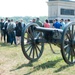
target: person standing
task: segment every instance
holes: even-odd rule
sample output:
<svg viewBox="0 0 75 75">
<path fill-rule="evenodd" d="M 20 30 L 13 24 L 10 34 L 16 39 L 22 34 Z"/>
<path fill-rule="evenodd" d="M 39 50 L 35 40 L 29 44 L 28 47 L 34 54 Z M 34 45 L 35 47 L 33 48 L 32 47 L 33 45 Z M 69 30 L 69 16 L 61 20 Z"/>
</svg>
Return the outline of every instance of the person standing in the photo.
<svg viewBox="0 0 75 75">
<path fill-rule="evenodd" d="M 25 24 L 22 18 L 21 20 L 22 30 L 26 29 L 25 28 Z"/>
<path fill-rule="evenodd" d="M 36 21 L 36 19 L 34 17 L 32 20 L 32 23 L 35 23 Z"/>
<path fill-rule="evenodd" d="M 60 29 L 62 26 L 60 22 L 58 22 L 58 19 L 55 19 L 55 23 L 53 25 L 54 28 Z"/>
<path fill-rule="evenodd" d="M 16 42 L 17 46 L 19 44 L 21 44 L 21 39 L 22 31 L 22 27 L 21 22 L 18 22 L 18 24 L 16 24 L 16 29 L 15 27 L 16 35 Z"/>
<path fill-rule="evenodd" d="M 67 21 L 66 25 L 71 23 L 70 19 L 67 19 Z"/>
<path fill-rule="evenodd" d="M 43 25 L 44 25 L 45 28 L 50 28 L 50 24 L 47 19 L 46 19 Z M 47 40 L 49 38 L 49 34 L 51 33 L 48 32 L 44 32 L 44 36 Z"/>
<path fill-rule="evenodd" d="M 61 30 L 62 28 L 64 31 L 65 26 L 66 26 L 63 18 L 62 20 L 61 18 L 60 23 L 62 26 Z"/>
<path fill-rule="evenodd" d="M 36 22 L 41 28 L 43 26 L 42 23 L 39 18 L 36 18 Z"/>
<path fill-rule="evenodd" d="M 11 43 L 11 38 L 10 37 L 12 28 L 11 27 L 11 23 L 9 19 L 8 21 L 7 30 L 8 36 L 7 40 L 9 41 L 6 43 Z"/>
<path fill-rule="evenodd" d="M 1 42 L 4 35 L 4 31 L 3 29 L 4 25 L 4 22 L 2 18 L 0 23 L 1 31 Z"/>
<path fill-rule="evenodd" d="M 8 40 L 7 27 L 8 23 L 8 18 L 5 18 L 4 27 L 3 26 L 4 34 L 4 42 L 8 42 L 6 40 Z M 7 39 L 6 39 L 6 38 L 7 38 Z"/>
<path fill-rule="evenodd" d="M 11 30 L 10 34 L 10 38 L 11 40 L 10 41 L 12 46 L 13 43 L 13 41 L 16 46 L 16 39 L 15 35 L 16 37 L 15 33 L 15 29 L 16 25 L 14 21 L 13 20 L 12 18 L 11 20 L 11 24 L 10 22 L 12 32 Z"/>
<path fill-rule="evenodd" d="M 50 28 L 50 24 L 46 18 L 44 25 L 45 28 Z"/>
</svg>

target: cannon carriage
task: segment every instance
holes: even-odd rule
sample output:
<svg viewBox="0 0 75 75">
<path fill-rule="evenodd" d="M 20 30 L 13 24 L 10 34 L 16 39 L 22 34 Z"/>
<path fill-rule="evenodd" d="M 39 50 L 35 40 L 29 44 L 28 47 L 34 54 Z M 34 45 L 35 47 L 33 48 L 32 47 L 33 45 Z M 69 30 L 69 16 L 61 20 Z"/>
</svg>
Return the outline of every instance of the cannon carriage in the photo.
<svg viewBox="0 0 75 75">
<path fill-rule="evenodd" d="M 38 60 L 41 56 L 43 52 L 44 48 L 44 43 L 49 43 L 51 48 L 51 44 L 55 44 L 56 46 L 60 47 L 61 53 L 62 56 L 64 60 L 67 64 L 71 64 L 75 63 L 75 22 L 72 22 L 70 23 L 66 26 L 64 30 L 60 29 L 53 28 L 49 28 L 39 27 L 39 25 L 35 23 L 28 24 L 25 28 L 26 29 L 22 31 L 21 43 L 21 47 L 24 55 L 27 59 L 33 61 Z"/>
</svg>

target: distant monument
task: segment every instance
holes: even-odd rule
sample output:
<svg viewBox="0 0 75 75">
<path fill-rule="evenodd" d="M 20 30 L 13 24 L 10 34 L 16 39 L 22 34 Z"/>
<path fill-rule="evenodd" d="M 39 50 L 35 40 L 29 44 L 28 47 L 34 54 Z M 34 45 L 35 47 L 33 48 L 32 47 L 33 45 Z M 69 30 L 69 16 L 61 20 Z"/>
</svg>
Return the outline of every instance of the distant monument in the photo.
<svg viewBox="0 0 75 75">
<path fill-rule="evenodd" d="M 63 18 L 64 19 L 71 19 L 73 22 L 75 19 L 75 1 L 65 0 L 48 0 L 47 5 L 48 3 L 48 18 L 51 24 L 53 20 L 57 18 L 58 20 L 59 18 L 59 20 Z"/>
</svg>

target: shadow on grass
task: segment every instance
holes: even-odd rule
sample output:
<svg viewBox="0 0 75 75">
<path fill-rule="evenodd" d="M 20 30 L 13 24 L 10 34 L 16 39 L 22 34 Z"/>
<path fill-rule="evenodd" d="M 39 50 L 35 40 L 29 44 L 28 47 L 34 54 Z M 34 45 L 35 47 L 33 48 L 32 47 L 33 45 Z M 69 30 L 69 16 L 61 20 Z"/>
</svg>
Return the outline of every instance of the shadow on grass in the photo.
<svg viewBox="0 0 75 75">
<path fill-rule="evenodd" d="M 0 46 L 4 46 L 2 47 L 7 46 L 9 45 L 6 43 L 0 43 Z"/>
<path fill-rule="evenodd" d="M 34 69 L 38 70 L 42 69 L 53 68 L 56 64 L 56 63 L 61 61 L 63 59 L 57 59 L 59 60 L 48 61 L 40 65 L 34 67 Z"/>
<path fill-rule="evenodd" d="M 24 67 L 32 67 L 34 65 L 32 63 L 36 61 L 30 61 L 29 63 L 20 65 L 20 66 L 15 69 L 10 70 L 10 71 L 14 71 L 20 69 Z"/>
<path fill-rule="evenodd" d="M 17 47 L 17 45 L 13 44 L 12 45 L 9 43 L 0 43 L 0 46 L 3 47 L 7 47 L 12 48 L 13 47 Z"/>
<path fill-rule="evenodd" d="M 48 61 L 40 65 L 34 67 L 34 70 L 26 74 L 23 75 L 30 75 L 30 74 L 39 70 L 41 69 L 45 70 L 43 69 L 53 68 L 55 68 L 53 67 L 57 64 L 56 63 L 61 61 L 63 59 L 57 59 L 59 60 L 49 61 Z"/>
<path fill-rule="evenodd" d="M 36 66 L 34 66 L 31 64 L 34 62 L 30 62 L 27 64 L 23 64 L 15 69 L 14 69 L 10 71 L 14 71 L 20 69 L 24 67 L 29 67 L 27 66 L 32 67 L 33 66 L 33 71 L 31 71 L 26 74 L 23 75 L 29 75 L 34 72 L 39 71 L 37 70 L 44 69 L 42 70 L 49 68 L 54 68 L 54 67 L 56 64 L 57 63 L 61 61 L 63 59 L 57 59 L 59 60 L 48 61 L 40 65 Z"/>
<path fill-rule="evenodd" d="M 53 72 L 55 72 L 56 73 L 61 71 L 65 69 L 74 65 L 75 64 L 70 64 L 72 65 L 66 65 L 62 66 Z"/>
<path fill-rule="evenodd" d="M 43 69 L 54 68 L 57 62 L 58 63 L 59 62 L 63 59 L 57 59 L 59 60 L 49 61 L 47 62 L 42 64 L 35 67 L 34 66 L 34 70 L 26 74 L 23 75 L 30 75 L 30 74 L 39 70 L 41 69 L 45 70 Z M 66 66 L 62 66 L 58 69 L 53 72 L 55 73 L 59 72 L 69 67 L 74 66 L 72 65 L 64 65 Z"/>
</svg>

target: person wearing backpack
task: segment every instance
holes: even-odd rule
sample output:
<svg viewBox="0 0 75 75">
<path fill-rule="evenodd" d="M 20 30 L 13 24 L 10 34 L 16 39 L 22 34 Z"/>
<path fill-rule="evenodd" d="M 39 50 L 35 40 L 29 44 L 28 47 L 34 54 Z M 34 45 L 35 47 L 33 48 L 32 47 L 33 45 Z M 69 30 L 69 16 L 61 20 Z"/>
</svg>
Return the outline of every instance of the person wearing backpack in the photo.
<svg viewBox="0 0 75 75">
<path fill-rule="evenodd" d="M 16 25 L 13 21 L 13 19 L 11 19 L 11 21 L 8 26 L 7 29 L 7 30 L 9 34 L 11 46 L 13 43 L 13 41 L 16 46 L 16 42 L 15 33 L 15 29 Z"/>
<path fill-rule="evenodd" d="M 13 23 L 12 25 L 9 19 L 8 21 L 8 24 L 7 29 L 8 33 L 10 33 L 14 31 Z"/>
<path fill-rule="evenodd" d="M 8 38 L 8 43 L 10 43 L 10 33 L 11 35 L 10 30 L 13 30 L 10 28 L 12 28 L 10 20 L 8 20 L 7 30 L 8 36 L 7 40 Z"/>
</svg>

